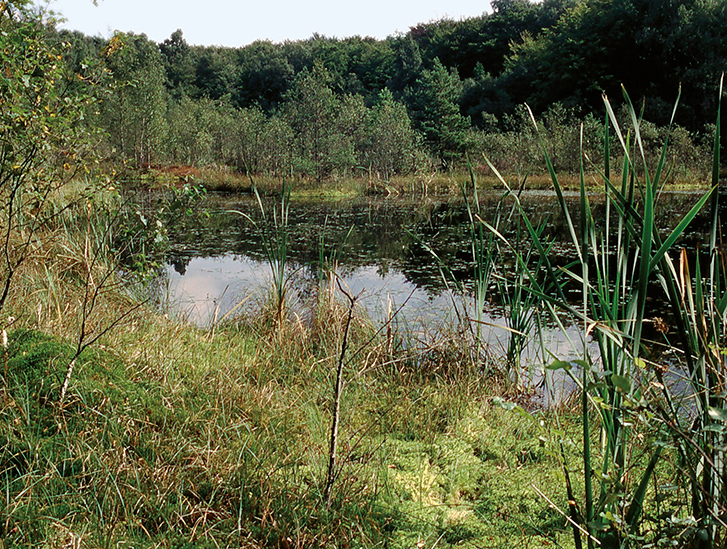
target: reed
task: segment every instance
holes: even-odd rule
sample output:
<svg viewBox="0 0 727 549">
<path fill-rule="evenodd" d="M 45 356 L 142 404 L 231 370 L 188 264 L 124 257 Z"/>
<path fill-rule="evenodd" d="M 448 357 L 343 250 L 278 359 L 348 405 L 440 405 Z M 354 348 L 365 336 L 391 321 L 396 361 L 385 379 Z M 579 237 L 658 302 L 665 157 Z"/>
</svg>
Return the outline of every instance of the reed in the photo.
<svg viewBox="0 0 727 549">
<path fill-rule="evenodd" d="M 521 216 L 553 286 L 546 287 L 532 270 L 527 273 L 527 290 L 546 302 L 556 324 L 564 311 L 582 327 L 579 360 L 555 360 L 548 368 L 565 371 L 579 387 L 582 426 L 580 469 L 586 472 L 577 484 L 583 486 L 583 499 L 576 497 L 571 463 L 562 457 L 568 497 L 574 502 L 568 513 L 574 528 L 575 545 L 618 547 L 667 539 L 698 548 L 716 547 L 723 541 L 724 467 L 720 449 L 725 426 L 720 410 L 724 409 L 723 322 L 726 303 L 718 242 L 718 205 L 719 131 L 715 132 L 713 188 L 695 204 L 664 239 L 654 221 L 666 173 L 668 138 L 654 167 L 648 166 L 640 132 L 641 119 L 623 91 L 631 126 L 624 134 L 607 97 L 604 104 L 623 159 L 620 182 L 612 180 L 610 163 L 612 140 L 609 130 L 604 135 L 604 168 L 598 169 L 606 211 L 605 223 L 594 221 L 585 179 L 586 156 L 582 154 L 578 214 L 573 220 L 557 175 L 541 137 L 542 152 L 577 259 L 571 264 L 556 270 L 548 260 L 547 245 L 520 207 Z M 677 403 L 686 395 L 675 394 L 663 377 L 667 366 L 649 351 L 655 344 L 644 336 L 655 320 L 647 317 L 647 301 L 654 293 L 654 282 L 658 282 L 670 303 L 679 348 L 697 413 L 696 419 Z M 684 251 L 678 268 L 672 250 L 687 226 L 710 200 L 713 214 L 709 277 L 702 276 L 698 261 L 694 276 L 689 275 Z M 664 496 L 654 484 L 654 474 L 663 466 L 681 487 L 693 495 L 690 509 L 675 508 L 669 518 L 652 518 Z M 577 304 L 565 299 L 565 286 L 578 285 L 581 301 Z M 678 455 L 681 465 L 668 468 L 665 454 Z M 670 526 L 681 521 L 692 525 L 675 534 Z M 514 249 L 520 265 L 527 266 L 527 258 Z M 589 351 L 589 337 L 596 343 L 597 355 Z"/>
<path fill-rule="evenodd" d="M 247 214 L 238 211 L 234 212 L 242 216 L 252 224 L 258 232 L 271 273 L 271 293 L 273 300 L 274 317 L 273 322 L 280 332 L 287 313 L 287 307 L 286 298 L 288 291 L 291 274 L 288 263 L 289 255 L 289 216 L 291 185 L 284 182 L 281 195 L 279 209 L 275 207 L 267 208 L 257 188 L 253 183 L 253 188 L 257 201 L 261 218 L 260 224 Z"/>
<path fill-rule="evenodd" d="M 497 251 L 497 247 L 493 246 L 494 238 L 478 221 L 481 213 L 478 189 L 477 179 L 471 166 L 468 162 L 472 192 L 472 200 L 470 201 L 467 187 L 462 185 L 462 193 L 466 207 L 469 221 L 470 243 L 471 256 L 474 269 L 474 297 L 473 301 L 474 317 L 467 316 L 468 325 L 474 338 L 476 362 L 480 362 L 483 351 L 483 315 L 493 274 Z M 502 202 L 499 202 L 495 222 L 499 224 Z"/>
<path fill-rule="evenodd" d="M 484 319 L 484 314 L 489 298 L 489 293 L 495 278 L 495 268 L 498 252 L 494 236 L 478 221 L 482 215 L 478 192 L 478 182 L 475 172 L 468 162 L 470 187 L 465 181 L 459 184 L 461 195 L 464 201 L 468 219 L 467 228 L 469 235 L 468 241 L 470 258 L 469 262 L 473 270 L 472 287 L 468 287 L 454 272 L 450 265 L 440 257 L 432 246 L 414 233 L 407 231 L 409 235 L 433 257 L 439 267 L 440 275 L 446 291 L 451 298 L 452 307 L 457 320 L 457 329 L 462 331 L 471 343 L 469 361 L 476 366 L 490 366 L 489 357 L 489 349 L 484 340 L 487 323 Z M 499 224 L 503 203 L 502 199 L 498 204 L 495 223 Z"/>
<path fill-rule="evenodd" d="M 678 262 L 669 262 L 664 269 L 669 274 L 667 291 L 672 292 L 679 346 L 683 352 L 683 366 L 687 374 L 692 398 L 687 405 L 688 414 L 684 414 L 684 405 L 679 406 L 679 394 L 674 394 L 664 382 L 664 402 L 655 407 L 655 414 L 673 437 L 681 459 L 681 471 L 689 483 L 691 498 L 691 515 L 697 523 L 692 527 L 696 534 L 695 547 L 708 548 L 723 546 L 727 538 L 727 490 L 724 454 L 727 431 L 727 392 L 727 373 L 725 369 L 725 351 L 727 343 L 727 329 L 724 321 L 727 310 L 727 274 L 721 227 L 719 182 L 720 164 L 720 106 L 718 110 L 712 169 L 712 191 L 709 195 L 711 214 L 711 227 L 707 259 L 707 268 L 703 270 L 700 256 L 695 259 L 694 275 L 690 271 L 687 253 L 683 249 Z M 722 96 L 722 82 L 720 82 L 720 99 Z"/>
</svg>

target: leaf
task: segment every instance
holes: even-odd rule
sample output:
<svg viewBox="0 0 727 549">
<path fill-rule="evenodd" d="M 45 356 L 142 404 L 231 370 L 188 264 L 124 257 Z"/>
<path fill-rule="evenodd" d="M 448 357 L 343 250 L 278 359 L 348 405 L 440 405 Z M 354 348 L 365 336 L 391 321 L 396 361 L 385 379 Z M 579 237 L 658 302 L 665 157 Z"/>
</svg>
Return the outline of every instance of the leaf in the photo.
<svg viewBox="0 0 727 549">
<path fill-rule="evenodd" d="M 609 529 L 610 523 L 606 522 L 599 518 L 589 522 L 588 525 L 592 530 L 600 531 L 604 532 Z"/>
<path fill-rule="evenodd" d="M 714 420 L 723 422 L 727 424 L 727 410 L 710 407 L 709 406 L 708 411 L 709 416 Z"/>
<path fill-rule="evenodd" d="M 611 380 L 616 389 L 624 393 L 629 393 L 631 389 L 631 385 L 630 381 L 626 377 L 615 374 L 612 373 Z"/>
<path fill-rule="evenodd" d="M 568 371 L 572 369 L 572 363 L 568 361 L 556 360 L 550 364 L 545 365 L 545 369 L 553 371 L 562 370 Z"/>
</svg>

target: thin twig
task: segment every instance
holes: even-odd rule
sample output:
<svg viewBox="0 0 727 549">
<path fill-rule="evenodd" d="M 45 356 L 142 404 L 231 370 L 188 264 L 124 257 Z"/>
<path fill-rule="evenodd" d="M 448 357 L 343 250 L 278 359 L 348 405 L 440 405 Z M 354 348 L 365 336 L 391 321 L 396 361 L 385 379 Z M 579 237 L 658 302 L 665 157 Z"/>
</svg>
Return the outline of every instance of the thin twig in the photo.
<svg viewBox="0 0 727 549">
<path fill-rule="evenodd" d="M 536 485 L 531 483 L 532 488 L 543 498 L 548 502 L 550 506 L 554 509 L 560 514 L 570 523 L 575 527 L 582 533 L 589 538 L 598 545 L 600 546 L 601 542 L 593 536 L 582 527 L 574 521 L 563 511 L 550 500 L 542 491 L 538 489 Z"/>
<path fill-rule="evenodd" d="M 332 415 L 332 421 L 330 437 L 329 462 L 326 485 L 324 491 L 324 497 L 326 504 L 326 508 L 330 507 L 333 484 L 335 480 L 335 474 L 337 454 L 338 436 L 338 432 L 340 420 L 340 403 L 343 381 L 343 370 L 346 363 L 345 358 L 348 345 L 348 338 L 355 304 L 360 295 L 353 297 L 347 292 L 343 288 L 339 280 L 337 280 L 339 289 L 349 301 L 349 308 L 343 336 L 339 358 L 336 373 L 336 380 L 334 390 L 334 397 Z"/>
</svg>

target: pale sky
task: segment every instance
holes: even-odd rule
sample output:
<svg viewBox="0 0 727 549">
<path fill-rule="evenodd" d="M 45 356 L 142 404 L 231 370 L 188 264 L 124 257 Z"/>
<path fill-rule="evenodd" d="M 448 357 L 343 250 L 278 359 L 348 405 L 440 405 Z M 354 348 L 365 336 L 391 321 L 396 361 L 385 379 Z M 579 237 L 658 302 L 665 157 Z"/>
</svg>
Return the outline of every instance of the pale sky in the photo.
<svg viewBox="0 0 727 549">
<path fill-rule="evenodd" d="M 165 41 L 177 28 L 181 29 L 188 43 L 198 45 L 244 46 L 258 39 L 267 39 L 277 42 L 309 38 L 313 33 L 340 38 L 358 35 L 381 39 L 399 32 L 406 32 L 410 26 L 447 17 L 455 20 L 480 15 L 489 9 L 489 0 L 357 0 L 353 1 L 335 0 L 202 0 L 98 0 L 98 6 L 94 6 L 92 0 L 51 0 L 50 7 L 68 19 L 61 27 L 109 38 L 115 30 L 139 34 L 143 33 L 156 42 Z M 41 6 L 46 4 L 46 0 L 36 0 Z"/>
</svg>

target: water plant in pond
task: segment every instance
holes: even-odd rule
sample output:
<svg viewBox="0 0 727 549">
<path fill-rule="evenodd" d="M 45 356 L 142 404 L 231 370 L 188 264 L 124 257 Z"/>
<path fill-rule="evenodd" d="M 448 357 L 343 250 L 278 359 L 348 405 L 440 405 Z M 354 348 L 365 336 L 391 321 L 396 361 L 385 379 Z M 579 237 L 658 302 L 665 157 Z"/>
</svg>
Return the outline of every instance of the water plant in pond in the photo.
<svg viewBox="0 0 727 549">
<path fill-rule="evenodd" d="M 506 349 L 506 359 L 510 376 L 517 385 L 521 385 L 521 376 L 525 374 L 522 356 L 529 342 L 539 335 L 541 324 L 538 317 L 541 309 L 541 299 L 537 292 L 529 291 L 531 284 L 529 277 L 535 272 L 537 285 L 543 284 L 542 273 L 546 267 L 544 263 L 547 254 L 540 254 L 530 238 L 524 234 L 518 211 L 514 238 L 511 241 L 517 258 L 511 265 L 501 266 L 495 278 L 499 297 L 503 305 L 503 319 L 509 334 Z M 535 229 L 538 238 L 541 239 L 547 223 L 541 223 Z M 501 258 L 507 257 L 509 250 L 501 249 L 497 256 Z M 504 247 L 498 239 L 493 242 L 499 249 Z M 487 222 L 481 225 L 488 226 Z"/>
<path fill-rule="evenodd" d="M 462 193 L 465 201 L 469 222 L 470 244 L 471 253 L 474 270 L 474 318 L 468 317 L 468 325 L 473 334 L 475 342 L 475 357 L 479 361 L 482 351 L 482 338 L 483 316 L 498 248 L 493 245 L 494 241 L 493 235 L 482 226 L 477 220 L 481 213 L 477 181 L 475 174 L 470 165 L 470 180 L 472 184 L 473 200 L 469 200 L 466 186 L 462 185 Z M 502 202 L 499 202 L 496 213 L 496 223 L 499 224 Z"/>
<path fill-rule="evenodd" d="M 670 542 L 701 548 L 719 547 L 725 538 L 725 495 L 723 450 L 725 430 L 724 326 L 723 321 L 727 305 L 718 238 L 719 125 L 715 136 L 712 190 L 699 199 L 666 238 L 662 238 L 654 219 L 665 174 L 667 141 L 653 171 L 647 165 L 640 130 L 641 121 L 624 90 L 631 128 L 624 136 L 608 99 L 603 96 L 608 118 L 624 156 L 620 182 L 613 182 L 610 169 L 611 137 L 608 130 L 604 136 L 604 167 L 600 172 L 607 215 L 603 224 L 594 221 L 581 160 L 579 215 L 575 222 L 570 216 L 557 175 L 541 138 L 544 159 L 577 257 L 573 263 L 556 269 L 548 258 L 547 246 L 521 207 L 520 214 L 553 284 L 552 289 L 540 284 L 537 272 L 527 271 L 528 289 L 544 301 L 556 324 L 564 311 L 582 327 L 581 338 L 582 357 L 577 361 L 554 360 L 549 369 L 566 371 L 579 386 L 582 427 L 580 442 L 582 463 L 577 466 L 563 458 L 563 470 L 570 509 L 564 512 L 573 527 L 575 547 L 623 547 L 635 544 Z M 649 349 L 659 342 L 647 341 L 646 333 L 656 324 L 664 332 L 663 324 L 647 317 L 647 301 L 654 292 L 653 281 L 658 281 L 669 302 L 678 339 L 674 346 L 679 349 L 688 382 L 687 395 L 671 388 L 665 371 L 678 365 L 665 363 Z M 685 254 L 677 265 L 670 251 L 689 224 L 710 199 L 713 212 L 709 274 L 703 277 L 697 257 L 695 275 L 690 277 Z M 691 506 L 681 505 L 656 484 L 655 475 L 666 476 L 681 489 L 691 494 Z M 578 285 L 580 300 L 577 305 L 564 298 L 566 285 Z M 597 358 L 591 355 L 587 342 L 590 335 L 598 348 Z M 519 265 L 529 265 L 525 256 L 515 250 Z M 553 443 L 562 449 L 564 438 L 556 433 Z M 574 493 L 578 485 L 583 485 L 583 499 Z M 692 404 L 683 405 L 685 395 L 691 397 Z M 575 470 L 586 471 L 576 480 Z M 489 228 L 506 242 L 494 227 Z"/>
<path fill-rule="evenodd" d="M 513 191 L 509 189 L 498 200 L 493 212 L 488 217 L 492 221 L 486 221 L 479 197 L 477 178 L 470 168 L 471 193 L 466 183 L 460 184 L 467 216 L 465 224 L 467 235 L 466 244 L 469 249 L 469 262 L 472 268 L 471 286 L 457 276 L 452 268 L 435 251 L 429 244 L 414 236 L 419 242 L 438 262 L 443 282 L 448 289 L 451 283 L 460 295 L 471 296 L 471 303 L 460 304 L 453 298 L 453 307 L 459 319 L 472 337 L 473 355 L 475 363 L 486 363 L 493 350 L 484 344 L 485 336 L 493 326 L 507 331 L 507 341 L 504 345 L 505 372 L 516 386 L 520 385 L 522 373 L 521 358 L 528 344 L 539 329 L 538 314 L 541 299 L 537 292 L 528 291 L 530 274 L 545 271 L 544 260 L 547 256 L 534 247 L 529 235 L 523 233 L 519 217 L 515 221 L 515 234 L 507 240 L 499 232 L 500 224 L 507 218 L 506 211 L 509 199 L 513 198 L 518 206 L 521 189 Z M 496 325 L 487 320 L 484 313 L 492 300 L 497 300 L 502 306 L 502 323 Z M 540 223 L 535 231 L 541 235 L 547 223 Z M 510 264 L 513 250 L 517 259 Z M 518 211 L 516 205 L 510 215 Z M 504 244 L 498 236 L 507 241 Z"/>
<path fill-rule="evenodd" d="M 464 200 L 467 216 L 468 245 L 470 256 L 469 260 L 473 271 L 471 293 L 463 280 L 457 276 L 451 267 L 434 249 L 428 242 L 408 230 L 409 235 L 431 254 L 438 265 L 443 285 L 452 298 L 452 307 L 460 324 L 472 337 L 472 359 L 475 364 L 484 363 L 486 349 L 483 340 L 484 327 L 487 323 L 484 319 L 484 313 L 494 272 L 494 267 L 498 251 L 493 234 L 486 230 L 478 220 L 482 214 L 479 201 L 477 179 L 470 166 L 470 181 L 472 185 L 472 193 L 471 197 L 466 183 L 460 183 L 460 189 Z M 472 304 L 457 303 L 451 284 L 459 295 L 472 295 Z M 496 207 L 495 222 L 499 226 L 502 203 L 501 199 Z"/>
<path fill-rule="evenodd" d="M 727 373 L 725 367 L 725 357 L 727 346 L 727 327 L 725 323 L 727 312 L 727 272 L 724 245 L 722 241 L 718 185 L 720 173 L 720 112 L 721 104 L 718 111 L 713 153 L 712 180 L 713 191 L 710 196 L 711 224 L 707 273 L 703 274 L 698 257 L 695 263 L 695 273 L 691 277 L 684 249 L 680 257 L 678 272 L 671 264 L 670 290 L 674 292 L 673 304 L 693 400 L 696 416 L 692 425 L 674 424 L 674 419 L 683 417 L 675 407 L 671 398 L 666 399 L 665 404 L 654 411 L 672 435 L 683 464 L 682 472 L 689 480 L 691 496 L 691 512 L 697 522 L 694 527 L 698 540 L 696 547 L 715 547 L 727 541 L 727 468 L 724 457 L 725 444 L 727 440 Z M 720 100 L 722 96 L 722 82 L 720 82 Z"/>
<path fill-rule="evenodd" d="M 274 207 L 268 211 L 257 188 L 253 187 L 262 220 L 261 223 L 256 222 L 249 214 L 237 211 L 237 213 L 249 221 L 255 228 L 258 233 L 271 273 L 273 306 L 274 316 L 273 321 L 275 326 L 280 327 L 285 318 L 286 312 L 286 298 L 291 274 L 288 267 L 289 251 L 289 214 L 291 185 L 283 181 L 279 210 Z"/>
</svg>

